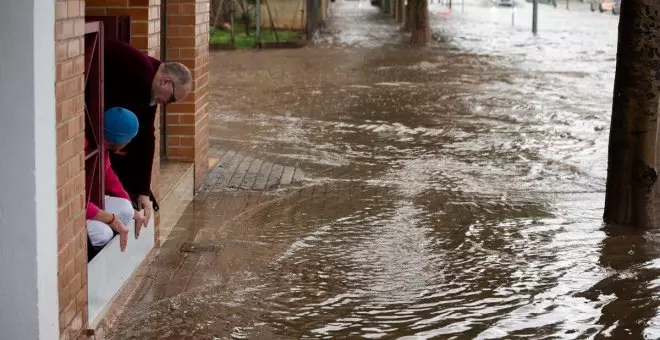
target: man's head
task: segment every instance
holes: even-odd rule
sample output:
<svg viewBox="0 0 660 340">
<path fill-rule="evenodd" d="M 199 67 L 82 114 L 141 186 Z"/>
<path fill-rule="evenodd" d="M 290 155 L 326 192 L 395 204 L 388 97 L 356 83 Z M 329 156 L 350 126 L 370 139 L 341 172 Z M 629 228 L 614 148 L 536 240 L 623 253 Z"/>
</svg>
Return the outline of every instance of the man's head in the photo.
<svg viewBox="0 0 660 340">
<path fill-rule="evenodd" d="M 186 97 L 191 90 L 192 86 L 192 75 L 189 69 L 183 64 L 176 62 L 162 62 L 152 82 L 151 105 L 161 104 L 162 105 L 179 101 Z"/>
<path fill-rule="evenodd" d="M 139 124 L 137 117 L 133 112 L 123 108 L 116 107 L 106 110 L 104 113 L 104 137 L 106 149 L 116 152 L 121 150 L 124 147 L 138 134 Z"/>
</svg>

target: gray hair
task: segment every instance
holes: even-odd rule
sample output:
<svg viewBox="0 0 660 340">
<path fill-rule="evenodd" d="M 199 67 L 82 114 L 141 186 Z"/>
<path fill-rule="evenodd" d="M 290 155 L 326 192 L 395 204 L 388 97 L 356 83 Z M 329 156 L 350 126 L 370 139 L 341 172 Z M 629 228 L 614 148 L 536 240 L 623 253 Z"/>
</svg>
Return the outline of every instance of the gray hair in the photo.
<svg viewBox="0 0 660 340">
<path fill-rule="evenodd" d="M 190 70 L 183 64 L 178 62 L 163 62 L 163 72 L 168 75 L 172 77 L 174 81 L 177 85 L 184 85 L 192 83 L 192 74 Z"/>
</svg>

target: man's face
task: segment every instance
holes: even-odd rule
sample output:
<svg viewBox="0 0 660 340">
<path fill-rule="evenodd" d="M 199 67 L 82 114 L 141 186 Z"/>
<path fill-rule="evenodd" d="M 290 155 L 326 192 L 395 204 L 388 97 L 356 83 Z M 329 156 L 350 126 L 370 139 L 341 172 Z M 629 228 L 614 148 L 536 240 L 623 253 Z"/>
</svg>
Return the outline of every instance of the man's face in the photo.
<svg viewBox="0 0 660 340">
<path fill-rule="evenodd" d="M 163 76 L 155 85 L 152 92 L 152 105 L 159 104 L 164 105 L 173 103 L 182 100 L 190 91 L 190 85 L 175 85 L 175 82 L 171 78 L 167 76 Z"/>
</svg>

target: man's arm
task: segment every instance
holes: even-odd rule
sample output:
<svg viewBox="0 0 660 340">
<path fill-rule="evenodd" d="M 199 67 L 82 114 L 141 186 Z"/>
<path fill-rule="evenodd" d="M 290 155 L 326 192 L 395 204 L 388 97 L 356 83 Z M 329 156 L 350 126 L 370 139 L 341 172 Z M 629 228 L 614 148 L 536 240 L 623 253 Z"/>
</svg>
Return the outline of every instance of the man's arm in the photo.
<svg viewBox="0 0 660 340">
<path fill-rule="evenodd" d="M 150 200 L 151 186 L 151 178 L 155 148 L 155 131 L 152 120 L 149 131 L 141 131 L 132 143 L 136 143 L 127 155 L 128 159 L 125 160 L 125 164 L 130 168 L 132 187 L 131 185 L 130 193 L 136 201 L 137 211 L 144 210 L 144 215 L 140 214 L 136 218 L 137 223 L 136 232 L 136 237 L 139 237 L 140 223 L 147 227 L 152 213 L 152 208 Z M 145 125 L 141 123 L 141 128 Z"/>
<path fill-rule="evenodd" d="M 151 192 L 151 179 L 155 149 L 155 134 L 154 121 L 149 119 L 141 119 L 140 126 L 140 130 L 137 136 L 131 143 L 135 145 L 128 154 L 130 158 L 130 164 L 134 164 L 133 181 L 134 185 L 132 189 L 132 194 L 149 196 Z"/>
</svg>

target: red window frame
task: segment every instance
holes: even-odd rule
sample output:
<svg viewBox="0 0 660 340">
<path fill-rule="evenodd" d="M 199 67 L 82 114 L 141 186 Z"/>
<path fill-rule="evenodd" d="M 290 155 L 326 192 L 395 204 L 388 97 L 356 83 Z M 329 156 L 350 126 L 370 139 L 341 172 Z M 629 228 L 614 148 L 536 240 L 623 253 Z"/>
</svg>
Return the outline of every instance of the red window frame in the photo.
<svg viewBox="0 0 660 340">
<path fill-rule="evenodd" d="M 97 22 L 86 22 L 85 27 L 85 134 L 87 142 L 85 152 L 86 202 L 96 204 L 99 208 L 104 209 L 104 159 L 103 112 L 104 106 L 103 75 L 103 56 L 104 40 L 103 23 Z"/>
<path fill-rule="evenodd" d="M 104 204 L 104 158 L 103 113 L 105 109 L 104 100 L 104 39 L 114 39 L 130 43 L 131 33 L 131 21 L 129 16 L 86 16 L 85 33 L 85 134 L 87 142 L 85 153 L 86 191 L 86 203 L 93 203 L 103 210 Z"/>
</svg>

